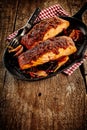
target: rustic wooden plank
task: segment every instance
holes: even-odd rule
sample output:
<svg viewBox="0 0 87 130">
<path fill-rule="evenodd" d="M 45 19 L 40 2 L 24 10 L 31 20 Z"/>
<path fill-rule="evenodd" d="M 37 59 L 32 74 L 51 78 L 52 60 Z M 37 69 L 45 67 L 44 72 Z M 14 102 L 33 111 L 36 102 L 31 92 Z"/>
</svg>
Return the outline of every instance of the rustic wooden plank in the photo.
<svg viewBox="0 0 87 130">
<path fill-rule="evenodd" d="M 80 5 L 80 1 L 77 1 L 73 0 L 71 4 L 68 0 L 68 3 L 71 10 L 71 13 L 72 15 L 76 13 L 79 9 L 80 7 L 81 9 L 82 5 L 84 5 L 85 2 L 87 2 L 87 1 L 86 1 L 83 0 Z M 87 90 L 87 76 L 85 75 L 87 72 L 87 61 L 85 61 L 83 65 L 81 67 L 83 75 L 84 81 L 85 79 L 86 84 L 85 85 Z M 82 18 L 84 23 L 87 25 L 87 12 L 85 12 Z M 87 96 L 85 96 L 85 117 L 87 117 Z M 87 124 L 87 118 L 85 118 L 85 124 Z M 87 129 L 87 125 L 85 125 L 85 130 Z M 74 10 L 75 5 L 76 6 L 75 10 Z M 73 5 L 74 7 L 72 7 Z M 87 51 L 86 52 L 87 54 Z M 83 73 L 83 71 L 84 71 L 84 72 Z"/>
<path fill-rule="evenodd" d="M 87 129 L 87 94 L 86 94 L 85 107 L 85 130 Z"/>
<path fill-rule="evenodd" d="M 6 73 L 6 70 L 3 65 L 3 62 L 2 62 L 4 50 L 7 44 L 6 39 L 6 38 L 9 34 L 13 32 L 14 28 L 14 25 L 16 13 L 18 2 L 19 1 L 12 1 L 8 0 L 10 1 L 3 0 L 5 1 L 1 0 L 0 3 L 0 128 L 2 124 L 3 126 L 3 122 L 1 121 L 2 119 L 2 114 L 1 114 L 4 108 L 1 108 L 2 101 L 3 103 L 5 100 L 5 93 L 3 93 L 4 91 L 4 85 L 7 71 Z"/>
<path fill-rule="evenodd" d="M 86 90 L 87 88 L 87 60 L 86 60 L 83 65 L 84 70 L 84 74 L 86 85 L 85 83 L 86 86 Z M 87 26 L 87 11 L 86 11 L 83 16 L 82 19 L 83 17 L 83 21 Z M 86 118 L 87 116 L 87 95 L 85 99 L 86 101 L 85 107 L 86 105 L 85 112 L 85 116 Z M 79 4 L 77 4 L 77 11 L 85 2 L 87 2 L 87 1 L 83 1 L 82 0 L 82 5 Z M 85 123 L 86 121 L 85 125 L 86 124 L 87 124 L 87 120 L 87 117 L 86 119 Z M 77 2 L 75 1 L 73 1 L 73 4 Z M 87 125 L 86 126 L 85 127 L 85 129 L 87 129 Z M 80 5 L 80 7 L 78 6 Z M 72 9 L 72 8 L 71 7 L 71 9 Z M 75 12 L 76 12 L 76 11 L 75 10 Z M 74 13 L 73 12 L 73 14 L 74 14 Z M 87 54 L 87 51 L 86 52 Z"/>
<path fill-rule="evenodd" d="M 81 3 L 79 0 L 75 1 L 75 0 L 73 0 L 72 2 L 68 1 L 69 7 L 71 5 L 71 14 L 73 15 L 74 14 L 82 7 L 82 5 L 84 5 L 85 4 L 85 2 L 87 2 L 87 1 L 83 0 Z M 86 86 L 87 86 L 87 75 L 86 74 L 87 74 L 87 61 L 85 61 L 83 66 L 85 71 L 84 73 L 84 77 L 86 81 Z M 87 11 L 83 14 L 83 17 L 82 17 L 83 21 L 87 25 Z M 87 51 L 86 51 L 87 54 Z M 71 4 L 72 4 L 72 5 Z"/>
<path fill-rule="evenodd" d="M 14 24 L 15 19 L 16 11 L 17 2 L 13 2 L 9 1 L 10 2 L 4 1 L 5 2 L 1 1 L 0 2 L 0 17 L 1 21 L 0 28 L 0 42 L 1 40 L 0 45 L 0 88 L 3 88 L 4 79 L 5 75 L 5 69 L 3 67 L 2 61 L 3 53 L 7 43 L 6 41 L 6 37 L 9 36 L 7 35 L 13 32 Z"/>
<path fill-rule="evenodd" d="M 81 84 L 81 86 L 83 85 L 82 81 L 79 80 L 80 77 L 77 78 L 77 80 L 71 78 L 72 81 L 69 85 L 67 82 L 67 77 L 61 74 L 56 76 L 58 77 L 57 78 L 55 77 L 48 79 L 44 81 L 38 81 L 36 85 L 36 83 L 32 83 L 24 82 L 20 81 L 13 86 L 13 81 L 12 83 L 8 82 L 10 77 L 10 75 L 8 76 L 5 87 L 6 87 L 5 91 L 6 95 L 6 100 L 4 105 L 4 103 L 2 104 L 3 110 L 3 117 L 6 121 L 5 124 L 7 127 L 8 128 L 13 126 L 14 130 L 15 130 L 15 126 L 15 124 L 17 128 L 16 129 L 31 129 L 31 130 L 36 128 L 37 129 L 44 129 L 47 127 L 48 129 L 52 129 L 53 128 L 56 130 L 57 128 L 62 129 L 64 129 L 83 128 L 82 124 L 84 124 L 84 118 L 83 114 L 84 104 L 83 100 L 84 96 L 84 88 L 80 88 L 78 81 L 78 79 Z M 61 78 L 63 78 L 63 83 L 61 83 Z M 82 106 L 78 106 L 79 103 Z M 77 94 L 78 90 L 79 92 L 77 96 Z M 49 84 L 48 84 L 50 81 L 50 87 Z M 53 82 L 54 80 L 55 82 L 55 83 Z M 77 86 L 78 88 L 78 89 L 76 88 Z M 75 76 L 74 74 L 73 77 Z M 82 89 L 81 91 L 79 90 Z M 76 113 L 79 112 L 78 114 Z M 17 86 L 18 84 L 18 88 Z M 77 101 L 76 99 L 77 97 Z"/>
<path fill-rule="evenodd" d="M 84 118 L 84 113 L 85 105 L 84 107 L 85 101 L 85 86 L 79 69 L 78 69 L 69 77 L 65 75 L 61 74 L 45 80 L 34 82 L 30 82 L 18 80 L 14 78 L 7 71 L 6 73 L 3 92 L 2 91 L 3 95 L 0 100 L 0 107 L 1 117 L 0 115 L 1 120 L 0 125 L 2 126 L 2 130 L 26 130 L 24 129 L 31 130 L 59 130 L 76 130 L 78 129 L 83 130 L 85 121 Z M 70 7 L 74 7 L 73 6 L 65 0 L 64 1 L 60 0 L 56 0 L 50 1 L 51 0 L 46 0 L 40 1 L 42 0 L 35 1 L 37 0 L 27 1 L 29 0 L 23 1 L 21 0 L 17 11 L 17 16 L 15 24 L 15 30 L 19 28 L 25 24 L 28 18 L 35 8 L 39 6 L 39 7 L 44 8 L 49 6 L 53 4 L 60 3 L 63 7 L 67 9 L 71 15 L 71 10 L 68 5 L 69 4 L 70 4 Z M 12 5 L 10 8 L 10 3 L 8 9 L 6 10 L 11 10 L 12 8 L 17 8 L 17 3 L 16 5 L 13 1 L 11 4 Z M 11 14 L 7 13 L 8 16 L 12 15 L 11 16 L 12 21 L 11 22 L 11 26 L 14 26 L 14 16 Z M 15 9 L 13 10 L 15 13 Z M 81 4 L 81 2 L 78 3 Z"/>
</svg>

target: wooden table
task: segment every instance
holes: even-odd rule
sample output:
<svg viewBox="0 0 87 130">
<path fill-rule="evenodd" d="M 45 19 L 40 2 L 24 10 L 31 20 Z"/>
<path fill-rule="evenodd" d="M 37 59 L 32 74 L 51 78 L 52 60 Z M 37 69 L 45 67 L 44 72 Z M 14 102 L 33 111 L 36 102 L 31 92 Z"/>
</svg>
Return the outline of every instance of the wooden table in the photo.
<svg viewBox="0 0 87 130">
<path fill-rule="evenodd" d="M 28 19 L 30 15 L 35 9 L 36 7 L 40 7 L 42 9 L 50 6 L 54 4 L 61 4 L 64 9 L 69 12 L 70 16 L 76 13 L 79 9 L 84 4 L 86 0 L 80 1 L 82 0 L 71 0 L 73 1 L 67 0 L 19 0 L 21 1 L 15 0 L 1 0 L 0 3 L 0 126 L 1 130 L 87 130 L 87 114 L 86 91 L 85 87 L 87 86 L 87 62 L 86 60 L 81 68 L 82 71 L 82 67 L 85 71 L 81 75 L 81 73 L 80 69 L 77 69 L 71 76 L 67 76 L 61 73 L 55 76 L 48 79 L 35 82 L 30 82 L 18 80 L 13 77 L 5 68 L 3 65 L 2 60 L 4 50 L 7 44 L 6 39 L 7 36 L 24 25 Z M 87 13 L 85 13 L 83 19 L 86 25 L 87 23 Z"/>
</svg>

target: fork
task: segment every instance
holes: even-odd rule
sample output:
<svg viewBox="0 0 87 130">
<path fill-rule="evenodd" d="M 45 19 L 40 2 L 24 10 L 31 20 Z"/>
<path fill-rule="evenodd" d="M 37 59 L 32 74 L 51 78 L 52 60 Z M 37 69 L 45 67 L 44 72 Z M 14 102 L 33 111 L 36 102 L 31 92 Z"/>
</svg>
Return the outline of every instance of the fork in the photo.
<svg viewBox="0 0 87 130">
<path fill-rule="evenodd" d="M 23 35 L 24 36 L 32 27 L 34 22 L 41 11 L 40 8 L 36 8 L 36 9 L 29 19 L 25 25 L 26 26 L 24 26 L 20 29 L 18 31 L 17 35 L 13 38 L 11 42 L 9 43 L 8 48 L 13 47 L 11 48 L 15 48 L 20 44 L 19 41 Z"/>
</svg>

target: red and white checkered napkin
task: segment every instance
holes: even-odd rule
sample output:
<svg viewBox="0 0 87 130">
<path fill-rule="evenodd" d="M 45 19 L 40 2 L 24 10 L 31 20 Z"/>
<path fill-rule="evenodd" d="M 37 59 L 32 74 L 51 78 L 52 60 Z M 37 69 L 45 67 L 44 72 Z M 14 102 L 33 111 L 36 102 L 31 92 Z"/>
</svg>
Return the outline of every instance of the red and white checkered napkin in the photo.
<svg viewBox="0 0 87 130">
<path fill-rule="evenodd" d="M 42 10 L 36 20 L 35 23 L 39 21 L 50 17 L 59 16 L 69 16 L 69 15 L 58 3 L 57 5 L 49 6 L 51 7 Z M 84 61 L 85 60 L 87 59 L 87 55 L 86 53 L 84 57 L 82 61 L 81 59 L 81 61 L 74 64 L 72 66 L 62 72 L 68 75 L 71 75 Z M 13 38 L 15 38 L 13 37 L 17 34 L 18 30 L 8 36 L 7 39 L 9 41 Z"/>
</svg>

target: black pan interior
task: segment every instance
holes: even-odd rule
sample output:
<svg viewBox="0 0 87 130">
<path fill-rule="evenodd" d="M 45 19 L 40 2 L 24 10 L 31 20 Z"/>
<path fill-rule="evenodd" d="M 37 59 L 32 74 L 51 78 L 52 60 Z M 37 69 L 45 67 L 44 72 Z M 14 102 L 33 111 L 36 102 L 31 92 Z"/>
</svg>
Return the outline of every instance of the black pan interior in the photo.
<svg viewBox="0 0 87 130">
<path fill-rule="evenodd" d="M 70 28 L 74 29 L 78 29 L 82 31 L 81 32 L 85 35 L 87 35 L 87 27 L 83 22 L 78 19 L 74 17 L 60 17 L 70 22 Z"/>
<path fill-rule="evenodd" d="M 43 79 L 48 78 L 57 74 L 64 71 L 64 70 L 68 68 L 80 59 L 76 59 L 74 55 L 72 55 L 69 62 L 68 62 L 64 65 L 58 69 L 59 70 L 53 73 L 51 73 L 46 77 L 36 77 L 32 78 L 30 75 L 25 73 L 19 69 L 19 64 L 18 66 L 17 58 L 13 57 L 13 54 L 12 53 L 8 53 L 8 49 L 6 48 L 4 53 L 3 60 L 4 64 L 6 68 L 12 75 L 18 79 L 26 80 L 30 81 L 34 81 Z M 82 44 L 84 41 L 84 35 L 87 35 L 87 29 L 86 25 L 77 19 L 72 17 L 61 17 L 64 19 L 69 21 L 70 22 L 70 26 L 69 28 L 73 29 L 77 29 L 81 30 L 81 31 L 83 34 L 83 39 L 81 43 L 76 44 L 77 48 L 79 49 L 79 48 Z"/>
</svg>

